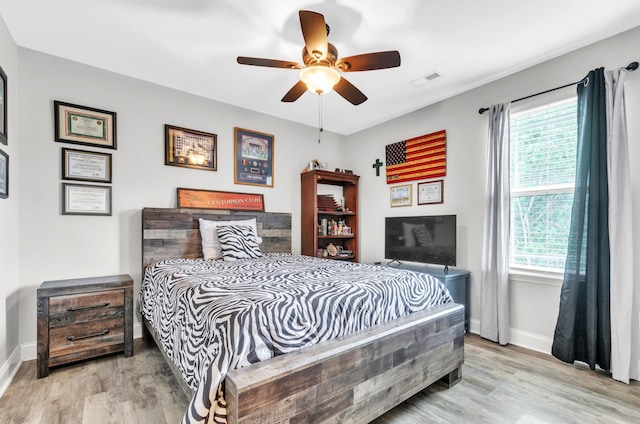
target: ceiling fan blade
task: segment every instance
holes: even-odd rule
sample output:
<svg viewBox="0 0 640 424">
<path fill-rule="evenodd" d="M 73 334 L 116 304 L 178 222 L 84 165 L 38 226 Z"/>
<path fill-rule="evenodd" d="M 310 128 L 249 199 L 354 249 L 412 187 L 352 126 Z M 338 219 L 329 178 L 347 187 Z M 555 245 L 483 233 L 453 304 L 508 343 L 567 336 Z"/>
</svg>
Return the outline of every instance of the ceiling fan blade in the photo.
<svg viewBox="0 0 640 424">
<path fill-rule="evenodd" d="M 292 69 L 300 69 L 304 66 L 296 62 L 280 60 L 269 59 L 248 57 L 239 56 L 236 61 L 240 64 L 258 66 L 279 68 Z"/>
<path fill-rule="evenodd" d="M 401 61 L 399 52 L 394 50 L 395 51 L 387 51 L 364 54 L 347 57 L 339 59 L 336 63 L 336 67 L 345 72 L 374 70 L 381 69 L 391 68 L 400 66 Z"/>
<path fill-rule="evenodd" d="M 328 44 L 326 23 L 323 15 L 312 11 L 300 10 L 299 13 L 301 28 L 306 47 L 307 52 L 312 55 L 317 59 L 321 60 L 327 57 Z"/>
<path fill-rule="evenodd" d="M 361 91 L 348 81 L 345 78 L 341 77 L 340 81 L 332 88 L 344 98 L 354 105 L 358 105 L 362 103 L 368 99 Z"/>
<path fill-rule="evenodd" d="M 283 102 L 294 102 L 307 90 L 307 86 L 304 82 L 300 80 L 289 90 L 281 100 Z"/>
</svg>

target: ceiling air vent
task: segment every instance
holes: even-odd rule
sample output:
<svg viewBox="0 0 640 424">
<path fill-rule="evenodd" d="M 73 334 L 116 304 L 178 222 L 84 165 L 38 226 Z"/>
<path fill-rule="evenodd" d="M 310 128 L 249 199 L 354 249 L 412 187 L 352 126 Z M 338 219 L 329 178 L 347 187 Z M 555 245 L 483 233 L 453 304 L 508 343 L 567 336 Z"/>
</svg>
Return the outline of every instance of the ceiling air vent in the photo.
<svg viewBox="0 0 640 424">
<path fill-rule="evenodd" d="M 414 86 L 414 87 L 418 87 L 421 86 L 427 82 L 435 79 L 439 77 L 440 77 L 440 73 L 434 72 L 420 77 L 410 82 L 410 84 Z"/>
</svg>

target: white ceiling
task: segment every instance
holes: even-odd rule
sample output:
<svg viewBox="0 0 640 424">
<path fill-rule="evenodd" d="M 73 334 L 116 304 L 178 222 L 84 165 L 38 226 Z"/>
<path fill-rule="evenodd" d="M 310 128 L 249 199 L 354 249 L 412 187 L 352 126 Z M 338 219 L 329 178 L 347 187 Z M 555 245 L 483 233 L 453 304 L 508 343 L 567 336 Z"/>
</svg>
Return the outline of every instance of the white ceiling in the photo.
<svg viewBox="0 0 640 424">
<path fill-rule="evenodd" d="M 329 41 L 337 47 L 341 57 L 384 50 L 400 50 L 402 63 L 399 68 L 343 74 L 346 78 L 368 96 L 368 101 L 355 107 L 333 91 L 323 96 L 323 127 L 327 130 L 347 135 L 426 106 L 573 50 L 640 25 L 640 0 L 632 0 L 392 0 L 309 1 L 257 0 L 0 0 L 0 13 L 18 45 L 234 105 L 313 126 L 318 126 L 318 96 L 309 92 L 293 103 L 283 103 L 279 100 L 298 80 L 298 71 L 240 65 L 235 60 L 240 55 L 301 62 L 302 39 L 297 12 L 302 9 L 323 13 L 331 29 Z M 417 88 L 409 82 L 434 72 L 442 76 Z"/>
</svg>

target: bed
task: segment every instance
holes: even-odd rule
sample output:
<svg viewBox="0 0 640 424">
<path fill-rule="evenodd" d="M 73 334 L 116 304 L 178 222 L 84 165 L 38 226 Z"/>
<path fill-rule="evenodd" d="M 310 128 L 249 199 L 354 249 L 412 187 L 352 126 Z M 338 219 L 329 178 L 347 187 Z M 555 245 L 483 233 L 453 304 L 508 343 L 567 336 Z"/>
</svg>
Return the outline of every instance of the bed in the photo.
<svg viewBox="0 0 640 424">
<path fill-rule="evenodd" d="M 140 297 L 146 336 L 155 340 L 181 385 L 192 401 L 183 422 L 192 422 L 209 414 L 209 422 L 248 423 L 313 422 L 368 422 L 439 379 L 443 379 L 451 385 L 459 381 L 464 357 L 464 308 L 447 300 L 448 292 L 424 276 L 417 282 L 412 280 L 418 274 L 381 267 L 291 255 L 291 218 L 289 214 L 203 210 L 146 208 L 142 211 L 143 227 L 143 268 L 146 272 Z M 236 221 L 255 217 L 263 255 L 259 258 L 232 262 L 203 260 L 198 219 Z M 303 313 L 294 298 L 317 299 L 308 303 L 326 304 L 321 330 L 309 334 L 305 328 L 314 313 Z M 356 315 L 344 311 L 363 310 L 384 297 L 370 294 L 406 289 L 409 301 L 385 300 L 391 303 L 367 318 L 363 312 Z M 218 311 L 221 304 L 245 304 L 252 305 L 248 312 L 230 312 L 220 321 L 195 316 L 203 309 Z M 234 333 L 260 335 L 246 342 L 213 341 L 217 328 L 232 328 Z M 316 294 L 297 284 L 313 274 L 320 274 L 323 279 L 311 284 L 325 294 Z M 174 306 L 192 299 L 181 300 L 183 293 L 195 293 L 197 298 L 211 300 L 192 306 Z M 153 312 L 152 302 L 175 309 L 161 320 L 158 316 L 167 312 Z M 436 306 L 421 311 L 421 298 L 436 297 Z M 178 321 L 186 323 L 184 328 L 166 331 Z M 207 281 L 202 284 L 189 283 L 187 277 Z M 356 284 L 345 277 L 354 269 Z M 172 285 L 170 289 L 162 288 L 162 279 Z M 400 279 L 402 283 L 395 284 L 389 284 L 390 279 Z M 234 345 L 241 353 L 228 353 Z M 265 304 L 265 309 L 253 308 L 255 304 Z M 337 286 L 324 286 L 328 279 Z M 291 316 L 306 317 L 292 321 Z M 190 332 L 198 335 L 196 342 Z"/>
</svg>

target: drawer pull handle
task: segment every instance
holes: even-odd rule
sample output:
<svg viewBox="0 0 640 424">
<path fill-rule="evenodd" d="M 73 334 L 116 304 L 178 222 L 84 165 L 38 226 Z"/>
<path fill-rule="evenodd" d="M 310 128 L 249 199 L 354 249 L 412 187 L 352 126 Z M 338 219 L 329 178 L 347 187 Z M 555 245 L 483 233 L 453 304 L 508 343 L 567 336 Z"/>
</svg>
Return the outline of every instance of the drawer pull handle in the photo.
<svg viewBox="0 0 640 424">
<path fill-rule="evenodd" d="M 105 335 L 109 333 L 109 329 L 106 329 L 98 333 L 82 336 L 70 336 L 66 339 L 69 341 L 75 341 L 88 338 L 97 337 Z"/>
<path fill-rule="evenodd" d="M 97 305 L 79 308 L 72 307 L 68 307 L 67 311 L 70 312 L 93 309 L 106 307 L 110 305 L 110 303 L 108 302 L 104 302 L 104 303 Z"/>
</svg>

